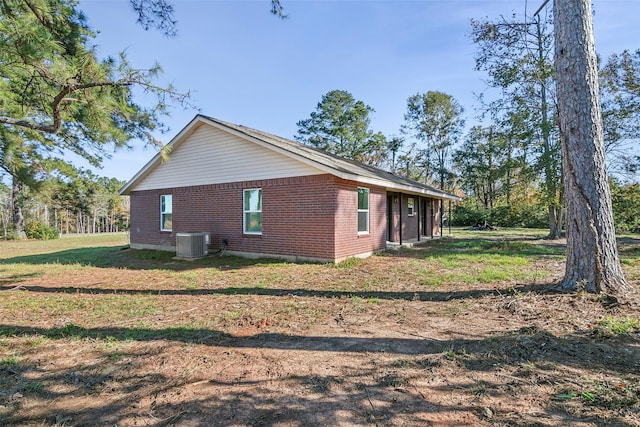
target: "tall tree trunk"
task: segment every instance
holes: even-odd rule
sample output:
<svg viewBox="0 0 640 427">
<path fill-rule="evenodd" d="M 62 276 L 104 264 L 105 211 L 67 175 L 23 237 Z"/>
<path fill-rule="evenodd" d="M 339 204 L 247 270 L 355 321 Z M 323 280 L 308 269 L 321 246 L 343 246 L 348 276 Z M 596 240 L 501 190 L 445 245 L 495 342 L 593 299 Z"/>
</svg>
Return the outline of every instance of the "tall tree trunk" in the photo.
<svg viewBox="0 0 640 427">
<path fill-rule="evenodd" d="M 25 222 L 22 207 L 24 197 L 23 193 L 24 189 L 23 183 L 15 176 L 13 176 L 12 181 L 12 218 L 16 234 L 19 239 L 26 239 L 25 226 Z"/>
<path fill-rule="evenodd" d="M 3 236 L 6 240 L 8 233 L 8 226 L 9 218 L 11 215 L 9 211 L 11 209 L 5 209 L 9 207 L 8 205 L 5 205 L 6 201 L 5 202 L 4 196 L 2 202 L 0 205 L 0 217 L 2 225 L 3 231 Z"/>
<path fill-rule="evenodd" d="M 591 0 L 554 0 L 555 42 L 555 59 L 565 194 L 567 209 L 567 259 L 565 276 L 561 283 L 562 288 L 568 290 L 583 289 L 590 292 L 604 292 L 617 293 L 630 288 L 623 275 L 616 244 L 610 192 L 605 162 L 602 121 L 598 90 L 598 72 L 592 24 Z"/>
</svg>

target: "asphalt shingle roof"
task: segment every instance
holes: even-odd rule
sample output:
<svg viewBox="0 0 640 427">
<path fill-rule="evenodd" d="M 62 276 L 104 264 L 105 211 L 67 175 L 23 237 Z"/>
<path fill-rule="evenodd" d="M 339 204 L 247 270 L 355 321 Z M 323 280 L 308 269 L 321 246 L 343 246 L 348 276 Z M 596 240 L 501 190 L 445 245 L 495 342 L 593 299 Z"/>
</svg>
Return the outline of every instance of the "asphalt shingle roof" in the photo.
<svg viewBox="0 0 640 427">
<path fill-rule="evenodd" d="M 204 119 L 243 134 L 307 159 L 343 174 L 356 175 L 365 178 L 369 178 L 390 182 L 389 187 L 396 188 L 406 191 L 432 195 L 441 198 L 459 201 L 459 197 L 424 184 L 396 175 L 384 170 L 354 161 L 342 158 L 331 153 L 308 146 L 301 143 L 262 131 L 241 125 L 237 125 L 207 116 L 201 115 Z"/>
</svg>

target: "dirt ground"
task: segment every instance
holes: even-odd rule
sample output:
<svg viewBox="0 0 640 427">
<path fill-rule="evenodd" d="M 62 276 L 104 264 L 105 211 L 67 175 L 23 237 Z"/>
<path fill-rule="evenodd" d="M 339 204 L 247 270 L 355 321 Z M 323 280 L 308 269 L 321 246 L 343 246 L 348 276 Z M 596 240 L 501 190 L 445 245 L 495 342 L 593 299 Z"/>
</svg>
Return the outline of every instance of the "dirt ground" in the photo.
<svg viewBox="0 0 640 427">
<path fill-rule="evenodd" d="M 558 292 L 553 286 L 563 275 L 562 243 L 510 236 L 478 235 L 483 244 L 478 251 L 473 237 L 447 239 L 336 266 L 212 257 L 189 263 L 156 252 L 124 250 L 111 243 L 89 251 L 84 247 L 28 253 L 28 243 L 0 242 L 0 425 L 33 426 L 337 426 L 365 425 L 398 426 L 640 426 L 640 330 L 636 327 L 617 333 L 611 328 L 624 320 L 639 321 L 640 240 L 628 238 L 622 244 L 626 272 L 636 291 L 622 302 L 602 295 Z M 492 250 L 498 259 L 490 277 L 486 273 Z"/>
</svg>

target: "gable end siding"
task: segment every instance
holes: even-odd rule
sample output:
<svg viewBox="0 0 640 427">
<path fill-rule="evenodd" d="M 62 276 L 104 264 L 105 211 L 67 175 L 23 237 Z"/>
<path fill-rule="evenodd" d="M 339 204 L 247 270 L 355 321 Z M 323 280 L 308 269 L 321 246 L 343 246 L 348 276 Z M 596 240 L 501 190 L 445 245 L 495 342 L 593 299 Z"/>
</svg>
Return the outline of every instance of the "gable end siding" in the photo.
<svg viewBox="0 0 640 427">
<path fill-rule="evenodd" d="M 201 125 L 169 154 L 169 160 L 156 166 L 135 187 L 135 191 L 179 187 L 194 186 L 232 182 L 314 175 L 324 173 L 319 170 L 226 132 L 208 125 Z"/>
</svg>

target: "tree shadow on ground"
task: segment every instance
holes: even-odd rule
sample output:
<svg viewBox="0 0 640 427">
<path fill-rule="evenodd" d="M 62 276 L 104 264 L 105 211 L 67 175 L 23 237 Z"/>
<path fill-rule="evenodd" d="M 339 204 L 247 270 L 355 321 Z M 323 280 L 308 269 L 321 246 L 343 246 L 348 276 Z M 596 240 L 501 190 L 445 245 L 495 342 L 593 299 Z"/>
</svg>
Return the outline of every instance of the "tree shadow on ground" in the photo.
<svg viewBox="0 0 640 427">
<path fill-rule="evenodd" d="M 282 264 L 286 262 L 273 258 L 266 258 L 252 259 L 233 256 L 224 256 L 212 255 L 202 258 L 190 260 L 175 259 L 175 252 L 148 250 L 133 250 L 125 246 L 119 247 L 103 246 L 98 247 L 70 249 L 49 253 L 22 256 L 0 259 L 0 264 L 20 264 L 43 265 L 54 264 L 109 268 L 125 268 L 129 269 L 183 271 L 198 268 L 217 268 L 223 270 L 237 269 L 259 265 Z"/>
<path fill-rule="evenodd" d="M 0 324 L 0 337 L 25 336 L 45 337 L 51 339 L 89 339 L 117 341 L 150 341 L 165 340 L 219 347 L 359 353 L 380 353 L 404 355 L 426 355 L 448 351 L 477 356 L 459 359 L 470 369 L 489 369 L 493 366 L 514 361 L 544 361 L 561 363 L 567 366 L 584 367 L 606 371 L 613 369 L 619 373 L 640 373 L 640 335 L 597 340 L 589 333 L 574 333 L 558 337 L 538 327 L 525 327 L 499 335 L 478 339 L 457 339 L 443 340 L 424 338 L 404 338 L 344 336 L 311 336 L 264 332 L 249 336 L 238 336 L 213 329 L 184 327 L 157 329 L 138 327 L 130 328 L 120 327 L 86 328 L 70 324 L 56 329 Z"/>
<path fill-rule="evenodd" d="M 300 297 L 337 298 L 350 298 L 354 297 L 368 299 L 420 301 L 430 301 L 441 302 L 453 300 L 481 298 L 487 296 L 499 296 L 528 293 L 545 294 L 566 294 L 555 285 L 543 284 L 521 284 L 502 288 L 486 289 L 474 289 L 458 291 L 340 291 L 334 290 L 296 289 L 256 287 L 232 287 L 205 289 L 128 289 L 77 287 L 73 286 L 61 287 L 30 285 L 10 286 L 0 285 L 0 291 L 23 291 L 43 293 L 89 294 L 104 295 L 116 294 L 133 295 L 179 295 L 192 296 L 215 295 L 246 295 L 284 297 L 294 296 Z"/>
<path fill-rule="evenodd" d="M 18 283 L 22 281 L 36 277 L 38 277 L 41 275 L 38 273 L 28 273 L 26 274 L 14 274 L 7 277 L 1 278 L 0 279 L 0 284 L 5 283 L 13 284 L 14 283 Z M 1 288 L 3 286 L 1 285 L 0 285 Z"/>
<path fill-rule="evenodd" d="M 588 369 L 601 375 L 636 375 L 640 367 L 640 350 L 637 339 L 598 341 L 581 334 L 555 335 L 535 327 L 523 328 L 483 338 L 445 340 L 388 338 L 299 336 L 274 333 L 260 333 L 250 337 L 238 337 L 215 330 L 169 328 L 156 330 L 133 328 L 86 328 L 70 325 L 63 328 L 34 328 L 0 325 L 0 337 L 39 338 L 77 342 L 162 342 L 206 345 L 213 359 L 227 357 L 236 363 L 215 368 L 216 374 L 196 378 L 156 373 L 147 363 L 158 359 L 158 348 L 137 347 L 115 358 L 107 351 L 91 360 L 82 359 L 72 367 L 43 366 L 42 361 L 1 366 L 0 384 L 7 395 L 48 402 L 26 414 L 17 398 L 6 402 L 3 416 L 5 425 L 21 425 L 39 422 L 62 425 L 120 425 L 138 423 L 155 425 L 196 424 L 279 425 L 291 423 L 297 425 L 429 424 L 430 415 L 439 414 L 441 423 L 468 424 L 493 423 L 483 417 L 481 395 L 523 398 L 526 393 L 524 384 L 542 380 L 556 393 L 588 383 L 588 379 L 574 378 L 571 368 Z M 344 369 L 339 376 L 290 372 L 276 377 L 252 376 L 230 350 L 244 348 L 261 349 L 260 358 L 270 351 L 301 353 L 309 351 L 349 354 L 365 357 L 357 368 Z M 615 420 L 591 414 L 576 417 L 548 402 L 537 419 L 555 419 L 560 426 L 578 421 L 615 424 Z M 529 419 L 506 409 L 493 415 L 515 420 L 512 425 L 536 425 L 536 419 Z M 425 383 L 426 379 L 460 368 L 463 377 L 446 382 Z M 56 402 L 84 397 L 92 400 L 75 409 L 55 407 Z M 431 400 L 430 391 L 442 390 L 455 397 L 447 404 Z M 616 396 L 621 400 L 627 397 L 629 407 L 640 398 L 640 389 L 631 389 L 632 394 Z M 472 378 L 474 372 L 489 372 L 496 375 L 480 382 Z M 383 363 L 375 362 L 376 355 L 384 356 Z M 466 420 L 458 418 L 463 412 L 471 418 Z"/>
<path fill-rule="evenodd" d="M 92 404 L 76 409 L 59 409 L 52 405 L 44 405 L 33 415 L 24 414 L 17 400 L 4 415 L 3 425 L 24 425 L 37 422 L 55 425 L 211 425 L 236 425 L 259 426 L 286 425 L 342 425 L 387 424 L 399 419 L 419 421 L 422 414 L 447 413 L 453 420 L 459 413 L 467 411 L 475 412 L 473 405 L 444 405 L 432 402 L 414 390 L 398 391 L 397 387 L 384 382 L 374 370 L 366 368 L 338 378 L 331 376 L 292 374 L 272 379 L 226 378 L 179 379 L 174 376 L 130 374 L 131 370 L 113 369 L 109 375 L 95 374 L 104 370 L 103 363 L 60 369 L 49 369 L 41 378 L 42 388 L 36 391 L 28 389 L 29 379 L 26 374 L 40 367 L 27 364 L 17 367 L 9 374 L 10 392 L 21 390 L 25 397 L 50 402 L 72 399 L 76 395 L 92 398 Z M 126 393 L 124 398 L 114 399 L 109 396 L 118 392 Z M 197 384 L 197 396 L 193 392 L 193 382 Z M 62 385 L 68 392 L 58 392 Z"/>
</svg>

